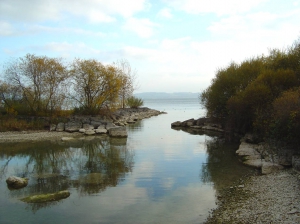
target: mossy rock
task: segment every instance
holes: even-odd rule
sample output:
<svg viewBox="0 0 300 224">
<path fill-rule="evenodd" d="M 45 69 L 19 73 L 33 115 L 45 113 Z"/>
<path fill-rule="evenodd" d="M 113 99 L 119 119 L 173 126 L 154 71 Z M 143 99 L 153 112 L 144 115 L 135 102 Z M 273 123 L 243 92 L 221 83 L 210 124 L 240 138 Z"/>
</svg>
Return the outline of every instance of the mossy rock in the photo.
<svg viewBox="0 0 300 224">
<path fill-rule="evenodd" d="M 21 199 L 21 201 L 29 203 L 41 203 L 45 202 L 56 201 L 67 198 L 70 196 L 70 192 L 66 190 L 65 191 L 61 191 L 54 193 L 49 194 L 45 194 L 35 195 L 27 197 Z"/>
<path fill-rule="evenodd" d="M 28 184 L 28 178 L 23 178 L 14 176 L 10 176 L 6 181 L 7 185 L 9 189 L 19 189 L 27 186 Z"/>
</svg>

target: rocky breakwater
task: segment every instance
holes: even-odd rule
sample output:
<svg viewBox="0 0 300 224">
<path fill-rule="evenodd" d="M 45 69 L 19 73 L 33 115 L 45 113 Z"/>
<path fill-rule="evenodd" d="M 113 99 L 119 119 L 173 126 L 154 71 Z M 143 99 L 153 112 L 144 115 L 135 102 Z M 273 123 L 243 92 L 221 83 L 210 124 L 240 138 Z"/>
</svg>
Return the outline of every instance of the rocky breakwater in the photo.
<svg viewBox="0 0 300 224">
<path fill-rule="evenodd" d="M 67 132 L 79 132 L 88 135 L 103 134 L 107 134 L 111 137 L 127 137 L 127 132 L 124 126 L 128 124 L 134 123 L 137 121 L 164 113 L 159 111 L 144 107 L 145 108 L 138 108 L 134 109 L 132 108 L 128 108 L 120 109 L 116 111 L 108 116 L 73 116 L 69 118 L 67 122 L 63 123 L 63 122 L 56 124 L 50 124 L 50 131 Z"/>
<path fill-rule="evenodd" d="M 207 130 L 211 131 L 224 132 L 221 125 L 215 122 L 213 122 L 213 119 L 203 117 L 198 119 L 193 119 L 193 118 L 182 122 L 180 121 L 173 122 L 171 125 L 172 128 L 178 129 L 185 128 L 203 130 Z"/>
<path fill-rule="evenodd" d="M 300 172 L 300 156 L 296 149 L 285 147 L 276 146 L 265 142 L 257 143 L 255 137 L 250 134 L 246 134 L 244 138 L 241 139 L 241 143 L 238 150 L 236 152 L 240 157 L 244 164 L 250 166 L 260 169 L 262 174 L 269 174 L 283 169 L 287 167 L 293 167 L 295 171 Z"/>
</svg>

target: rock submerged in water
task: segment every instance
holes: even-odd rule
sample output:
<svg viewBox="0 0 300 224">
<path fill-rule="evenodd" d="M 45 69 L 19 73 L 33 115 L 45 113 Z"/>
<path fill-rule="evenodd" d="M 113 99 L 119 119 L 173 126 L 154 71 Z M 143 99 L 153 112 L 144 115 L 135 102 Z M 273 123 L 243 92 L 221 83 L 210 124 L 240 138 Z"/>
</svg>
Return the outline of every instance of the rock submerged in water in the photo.
<svg viewBox="0 0 300 224">
<path fill-rule="evenodd" d="M 21 199 L 21 201 L 29 203 L 40 203 L 47 202 L 56 201 L 67 198 L 70 196 L 70 192 L 67 190 L 63 190 L 65 191 L 54 192 L 56 193 L 45 194 L 35 195 L 27 197 Z"/>
<path fill-rule="evenodd" d="M 28 178 L 22 178 L 14 176 L 10 176 L 6 181 L 7 184 L 10 189 L 19 189 L 27 186 L 28 184 Z"/>
</svg>

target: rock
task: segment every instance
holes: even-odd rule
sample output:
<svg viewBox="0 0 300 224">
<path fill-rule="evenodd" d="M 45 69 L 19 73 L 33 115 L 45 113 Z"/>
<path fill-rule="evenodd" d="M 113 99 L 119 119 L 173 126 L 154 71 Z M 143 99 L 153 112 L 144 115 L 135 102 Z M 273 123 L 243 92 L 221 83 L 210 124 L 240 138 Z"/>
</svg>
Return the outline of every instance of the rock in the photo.
<svg viewBox="0 0 300 224">
<path fill-rule="evenodd" d="M 220 132 L 224 132 L 224 130 L 218 127 L 210 126 L 211 125 L 206 125 L 201 128 L 204 130 L 215 131 Z"/>
<path fill-rule="evenodd" d="M 81 122 L 77 121 L 72 121 L 65 124 L 65 131 L 70 132 L 75 132 L 79 131 L 80 128 L 81 130 L 82 126 Z"/>
<path fill-rule="evenodd" d="M 95 129 L 95 132 L 98 134 L 106 134 L 107 132 L 107 130 L 105 129 L 101 129 L 97 128 L 99 129 Z"/>
<path fill-rule="evenodd" d="M 82 128 L 80 129 L 79 130 L 80 133 L 85 133 L 86 129 Z"/>
<path fill-rule="evenodd" d="M 117 126 L 113 123 L 110 122 L 106 124 L 105 128 L 108 130 L 113 129 L 111 128 L 115 128 L 119 127 Z"/>
<path fill-rule="evenodd" d="M 171 127 L 180 127 L 181 126 L 181 122 L 180 121 L 176 121 L 176 122 L 171 123 Z"/>
<path fill-rule="evenodd" d="M 49 132 L 50 131 L 55 131 L 56 130 L 56 126 L 58 125 L 54 124 L 50 124 Z"/>
<path fill-rule="evenodd" d="M 23 198 L 21 201 L 29 203 L 40 203 L 44 202 L 57 201 L 63 199 L 64 199 L 70 196 L 70 192 L 66 190 L 65 191 L 61 191 L 54 193 L 49 194 L 45 194 L 35 195 Z"/>
<path fill-rule="evenodd" d="M 274 172 L 278 172 L 276 171 L 280 170 L 284 169 L 284 167 L 278 164 L 273 163 L 269 162 L 263 162 L 262 165 L 262 174 L 269 174 Z"/>
<path fill-rule="evenodd" d="M 28 179 L 26 178 L 22 178 L 14 176 L 10 176 L 6 181 L 7 184 L 9 188 L 15 189 L 19 189 L 27 186 L 28 184 Z"/>
<path fill-rule="evenodd" d="M 89 124 L 83 124 L 82 128 L 86 130 L 90 130 L 94 129 L 94 126 Z"/>
<path fill-rule="evenodd" d="M 128 135 L 125 127 L 120 127 L 116 128 L 111 128 L 108 130 L 109 136 L 114 137 L 127 137 Z"/>
<path fill-rule="evenodd" d="M 58 123 L 56 127 L 56 131 L 61 132 L 65 130 L 65 124 L 61 122 L 59 123 Z"/>
<path fill-rule="evenodd" d="M 260 154 L 256 149 L 256 145 L 247 143 L 246 142 L 242 142 L 239 147 L 239 149 L 235 152 L 240 156 L 247 156 L 260 155 Z"/>
<path fill-rule="evenodd" d="M 251 166 L 255 168 L 260 168 L 262 167 L 262 163 L 265 161 L 261 159 L 254 159 L 252 160 L 247 160 L 243 162 L 245 165 Z"/>
<path fill-rule="evenodd" d="M 63 141 L 65 141 L 76 140 L 72 137 L 62 137 L 61 140 Z"/>
<path fill-rule="evenodd" d="M 96 128 L 98 129 L 105 129 L 105 125 L 101 125 Z"/>
<path fill-rule="evenodd" d="M 300 172 L 300 155 L 294 155 L 292 158 L 292 163 L 293 169 L 297 171 L 298 172 Z"/>
<path fill-rule="evenodd" d="M 87 135 L 94 135 L 95 133 L 95 131 L 90 129 L 88 130 L 86 130 L 84 134 Z"/>
</svg>

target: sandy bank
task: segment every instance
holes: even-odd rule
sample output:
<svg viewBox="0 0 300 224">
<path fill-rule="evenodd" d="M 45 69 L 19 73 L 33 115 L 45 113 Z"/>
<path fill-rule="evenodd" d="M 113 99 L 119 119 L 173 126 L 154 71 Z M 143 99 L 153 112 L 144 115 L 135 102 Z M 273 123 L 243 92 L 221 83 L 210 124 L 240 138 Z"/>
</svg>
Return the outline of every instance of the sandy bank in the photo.
<svg viewBox="0 0 300 224">
<path fill-rule="evenodd" d="M 77 137 L 82 136 L 82 134 L 77 132 L 76 133 L 60 132 L 53 132 L 41 130 L 42 131 L 30 131 L 10 132 L 0 132 L 0 143 L 16 142 L 35 141 L 54 140 L 58 140 L 62 138 L 63 137 Z"/>
</svg>

